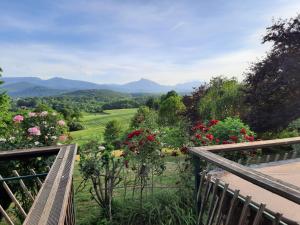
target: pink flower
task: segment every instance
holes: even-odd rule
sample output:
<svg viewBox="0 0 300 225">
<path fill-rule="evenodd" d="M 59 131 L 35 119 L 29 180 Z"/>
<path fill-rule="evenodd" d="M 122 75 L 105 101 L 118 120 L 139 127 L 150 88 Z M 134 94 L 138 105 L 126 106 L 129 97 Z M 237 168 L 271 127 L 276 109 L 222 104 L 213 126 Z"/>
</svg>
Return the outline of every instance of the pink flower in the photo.
<svg viewBox="0 0 300 225">
<path fill-rule="evenodd" d="M 21 115 L 16 115 L 13 119 L 14 122 L 17 123 L 21 123 L 24 119 L 25 118 Z"/>
<path fill-rule="evenodd" d="M 44 117 L 48 115 L 48 112 L 46 111 L 44 111 L 40 113 L 40 116 Z"/>
<path fill-rule="evenodd" d="M 62 135 L 60 136 L 59 137 L 59 141 L 64 142 L 67 140 L 67 136 L 66 135 Z"/>
<path fill-rule="evenodd" d="M 28 113 L 29 117 L 36 117 L 36 113 L 34 112 L 30 112 Z"/>
<path fill-rule="evenodd" d="M 64 120 L 60 120 L 56 123 L 60 126 L 65 126 L 66 124 Z"/>
<path fill-rule="evenodd" d="M 29 134 L 33 136 L 40 136 L 41 134 L 40 128 L 38 127 L 32 127 L 28 129 Z"/>
</svg>

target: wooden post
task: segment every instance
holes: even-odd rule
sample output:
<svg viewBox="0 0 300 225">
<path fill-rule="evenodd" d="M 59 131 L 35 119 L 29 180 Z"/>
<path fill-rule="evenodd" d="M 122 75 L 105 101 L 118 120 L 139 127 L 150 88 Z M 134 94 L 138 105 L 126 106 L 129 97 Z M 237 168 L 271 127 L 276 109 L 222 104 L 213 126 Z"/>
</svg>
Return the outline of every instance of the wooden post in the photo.
<svg viewBox="0 0 300 225">
<path fill-rule="evenodd" d="M 196 199 L 196 207 L 197 215 L 200 211 L 201 205 L 201 194 L 198 196 L 197 196 L 199 188 L 200 182 L 200 176 L 201 168 L 200 164 L 201 162 L 199 157 L 195 156 L 193 156 L 194 171 L 195 183 L 195 197 L 196 197 L 195 199 L 199 198 L 198 202 Z"/>
</svg>

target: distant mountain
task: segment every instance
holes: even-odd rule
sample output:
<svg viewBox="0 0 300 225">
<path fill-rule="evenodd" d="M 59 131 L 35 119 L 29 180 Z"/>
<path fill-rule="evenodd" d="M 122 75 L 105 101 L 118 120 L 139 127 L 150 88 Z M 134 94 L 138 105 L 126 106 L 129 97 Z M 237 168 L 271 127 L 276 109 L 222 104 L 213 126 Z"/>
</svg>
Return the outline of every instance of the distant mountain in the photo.
<svg viewBox="0 0 300 225">
<path fill-rule="evenodd" d="M 47 96 L 58 95 L 63 93 L 65 91 L 59 90 L 37 85 L 32 83 L 24 82 L 19 82 L 17 83 L 12 83 L 3 85 L 3 86 L 1 89 L 5 90 L 10 96 L 15 97 L 30 97 L 41 96 L 39 97 Z"/>
<path fill-rule="evenodd" d="M 4 82 L 3 88 L 7 90 L 8 94 L 14 97 L 22 96 L 26 97 L 31 96 L 46 96 L 55 95 L 63 93 L 81 90 L 85 90 L 100 89 L 110 90 L 118 92 L 131 93 L 164 93 L 168 91 L 173 90 L 183 93 L 191 92 L 193 88 L 199 86 L 202 82 L 192 82 L 184 83 L 172 86 L 170 85 L 162 85 L 153 81 L 146 79 L 141 79 L 137 81 L 130 82 L 122 85 L 116 84 L 98 84 L 90 82 L 76 80 L 66 79 L 58 77 L 53 78 L 45 80 L 35 77 L 3 77 Z"/>
</svg>

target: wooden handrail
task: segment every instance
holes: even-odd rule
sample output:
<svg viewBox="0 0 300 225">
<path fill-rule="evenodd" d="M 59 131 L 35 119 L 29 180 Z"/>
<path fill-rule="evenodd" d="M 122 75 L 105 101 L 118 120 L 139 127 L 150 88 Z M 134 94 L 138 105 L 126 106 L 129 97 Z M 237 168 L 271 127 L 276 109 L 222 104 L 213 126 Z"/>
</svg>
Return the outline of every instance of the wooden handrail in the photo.
<svg viewBox="0 0 300 225">
<path fill-rule="evenodd" d="M 266 147 L 280 146 L 287 145 L 296 144 L 300 143 L 300 137 L 295 137 L 291 138 L 288 138 L 271 140 L 267 140 L 250 142 L 231 144 L 221 145 L 205 146 L 199 147 L 195 147 L 200 151 L 209 151 L 217 153 L 221 152 L 240 151 L 248 150 Z"/>
<path fill-rule="evenodd" d="M 65 224 L 66 216 L 73 217 L 75 216 L 70 214 L 71 210 L 69 210 L 74 208 L 72 201 L 69 200 L 72 199 L 72 176 L 76 153 L 77 151 L 77 145 L 70 145 L 66 146 L 59 147 L 58 153 L 45 181 L 42 186 L 23 224 L 24 225 L 47 225 L 45 224 L 61 225 Z M 67 224 L 75 225 L 74 219 L 67 218 L 67 221 L 73 221 Z M 50 150 L 51 152 L 50 148 L 45 148 Z"/>
<path fill-rule="evenodd" d="M 244 166 L 213 153 L 213 152 L 217 152 L 239 150 L 250 149 L 264 147 L 268 147 L 276 145 L 283 145 L 299 143 L 300 139 L 298 136 L 297 138 L 291 138 L 274 140 L 266 141 L 260 141 L 249 143 L 245 143 L 228 145 L 224 145 L 201 147 L 193 147 L 188 149 L 190 153 L 215 165 L 250 182 L 274 193 L 298 204 L 300 204 L 300 188 L 296 186 L 265 174 L 259 172 L 248 167 Z"/>
</svg>

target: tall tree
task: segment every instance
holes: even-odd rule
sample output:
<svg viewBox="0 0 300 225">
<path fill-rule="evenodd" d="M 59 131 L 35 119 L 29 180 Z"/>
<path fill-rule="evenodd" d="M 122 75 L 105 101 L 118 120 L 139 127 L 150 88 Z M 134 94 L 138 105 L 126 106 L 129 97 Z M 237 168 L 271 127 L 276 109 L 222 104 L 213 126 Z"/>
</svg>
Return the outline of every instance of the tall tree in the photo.
<svg viewBox="0 0 300 225">
<path fill-rule="evenodd" d="M 300 14 L 298 16 L 289 20 L 283 20 L 281 19 L 274 23 L 271 27 L 267 28 L 267 32 L 263 39 L 263 43 L 272 42 L 273 46 L 271 50 L 264 59 L 256 63 L 250 68 L 250 72 L 246 74 L 246 95 L 245 102 L 249 108 L 249 112 L 246 117 L 247 121 L 256 132 L 262 132 L 270 130 L 278 130 L 286 127 L 292 121 L 300 117 Z"/>
<path fill-rule="evenodd" d="M 0 90 L 0 130 L 5 131 L 4 130 L 5 126 L 5 119 L 8 113 L 8 112 L 10 105 L 10 100 L 8 96 L 5 92 Z M 0 78 L 2 75 L 2 70 L 0 67 Z M 2 82 L 4 81 L 0 80 L 0 85 L 4 83 Z M 1 131 L 0 132 L 1 135 Z"/>
</svg>

